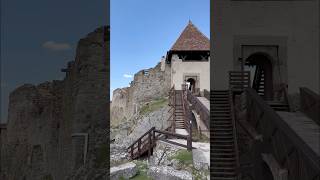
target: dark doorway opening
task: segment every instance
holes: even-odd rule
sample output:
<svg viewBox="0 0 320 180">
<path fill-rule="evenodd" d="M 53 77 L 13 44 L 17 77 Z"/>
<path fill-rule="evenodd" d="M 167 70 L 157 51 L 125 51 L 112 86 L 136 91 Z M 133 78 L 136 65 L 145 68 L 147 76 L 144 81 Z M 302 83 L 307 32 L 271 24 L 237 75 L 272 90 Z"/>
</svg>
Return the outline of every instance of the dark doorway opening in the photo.
<svg viewBox="0 0 320 180">
<path fill-rule="evenodd" d="M 245 65 L 250 67 L 248 68 L 253 71 L 254 76 L 252 82 L 252 88 L 256 90 L 258 94 L 262 96 L 264 99 L 268 100 L 272 100 L 273 98 L 273 75 L 272 62 L 270 56 L 264 53 L 255 53 L 251 55 L 245 60 Z"/>
<path fill-rule="evenodd" d="M 189 84 L 188 90 L 189 89 L 193 94 L 195 92 L 195 88 L 196 82 L 193 78 L 188 78 L 187 81 Z"/>
</svg>

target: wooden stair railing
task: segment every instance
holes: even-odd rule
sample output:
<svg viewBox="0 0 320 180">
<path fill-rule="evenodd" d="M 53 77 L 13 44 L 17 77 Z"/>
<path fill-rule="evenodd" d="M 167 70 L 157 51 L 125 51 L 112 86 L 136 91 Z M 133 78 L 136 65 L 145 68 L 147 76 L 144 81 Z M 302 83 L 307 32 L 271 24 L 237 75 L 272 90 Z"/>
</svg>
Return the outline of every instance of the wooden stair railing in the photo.
<svg viewBox="0 0 320 180">
<path fill-rule="evenodd" d="M 282 165 L 282 168 L 288 170 L 288 175 L 287 179 L 320 179 L 320 159 L 318 151 L 309 146 L 292 127 L 293 124 L 289 124 L 257 94 L 254 89 L 249 88 L 246 89 L 247 117 L 247 121 L 257 132 L 263 136 L 263 142 L 265 143 L 265 147 L 270 147 L 270 149 L 263 149 L 259 148 L 255 154 L 262 153 L 268 153 L 272 154 L 276 161 Z M 317 135 L 315 131 L 314 136 L 307 135 L 310 138 L 316 138 Z"/>
<path fill-rule="evenodd" d="M 274 99 L 275 100 L 267 101 L 266 101 L 268 105 L 272 107 L 275 111 L 286 111 L 290 112 L 292 106 L 289 104 L 291 104 L 289 100 L 287 88 L 287 85 L 283 84 L 281 84 L 279 90 L 278 90 Z"/>
<path fill-rule="evenodd" d="M 320 125 L 320 111 L 319 113 L 320 105 L 320 95 L 305 87 L 301 87 L 300 90 L 300 110 L 319 125 Z"/>
<path fill-rule="evenodd" d="M 164 141 L 172 144 L 179 145 L 186 148 L 190 151 L 192 148 L 192 124 L 189 117 L 188 118 L 189 106 L 184 91 L 181 92 L 181 99 L 183 114 L 184 121 L 184 125 L 189 134 L 188 136 L 177 134 L 175 133 L 176 125 L 176 105 L 177 101 L 176 97 L 177 93 L 173 86 L 169 92 L 169 105 L 171 108 L 172 113 L 167 121 L 171 121 L 171 125 L 164 130 L 156 130 L 154 126 L 129 146 L 128 149 L 131 159 L 135 159 L 139 157 L 148 151 L 148 158 L 152 153 L 153 149 L 156 144 L 156 140 L 160 139 Z M 182 144 L 167 140 L 165 139 L 169 136 L 187 140 L 187 145 Z"/>
<path fill-rule="evenodd" d="M 164 130 L 157 130 L 153 127 L 150 129 L 139 138 L 135 141 L 127 148 L 128 152 L 130 155 L 131 159 L 136 159 L 148 152 L 148 157 L 152 156 L 153 150 L 154 146 L 155 148 L 156 142 L 157 140 L 161 140 L 166 142 L 169 143 L 183 147 L 190 151 L 192 148 L 192 142 L 188 142 L 191 140 L 189 136 L 173 133 L 169 131 L 171 127 L 169 127 Z M 183 139 L 187 140 L 187 145 L 182 144 L 172 141 L 166 139 L 169 137 L 174 137 L 179 139 Z"/>
<path fill-rule="evenodd" d="M 208 130 L 210 127 L 210 113 L 208 109 L 201 103 L 199 99 L 195 96 L 188 90 L 187 91 L 187 98 L 188 102 L 190 102 L 192 106 L 191 108 L 197 112 L 200 116 L 201 121 L 202 120 Z M 210 92 L 209 95 L 210 97 Z"/>
<path fill-rule="evenodd" d="M 187 99 L 187 92 L 191 92 L 186 88 L 186 85 L 184 85 L 184 87 L 182 91 L 182 101 L 183 109 L 184 119 L 185 127 L 188 133 L 187 147 L 188 146 L 190 150 L 192 146 L 192 122 L 190 116 L 191 111 L 190 108 L 189 103 Z"/>
<path fill-rule="evenodd" d="M 204 89 L 203 92 L 204 97 L 209 100 L 210 100 L 210 92 L 208 90 Z"/>
<path fill-rule="evenodd" d="M 256 66 L 256 69 L 254 78 L 252 86 L 252 88 L 256 90 L 258 94 L 262 96 L 263 98 L 264 96 L 264 88 L 265 82 L 264 77 L 265 79 L 264 74 L 264 72 L 263 67 L 259 66 Z"/>
<path fill-rule="evenodd" d="M 235 119 L 236 115 L 235 117 L 234 103 L 233 98 L 233 94 L 231 90 L 229 90 L 229 99 L 230 109 L 232 124 L 233 128 L 233 132 L 234 148 L 235 152 L 236 166 L 236 180 L 241 180 L 240 162 L 239 161 L 239 149 L 237 141 L 238 141 L 237 132 L 237 128 Z"/>
<path fill-rule="evenodd" d="M 229 89 L 236 93 L 242 93 L 246 88 L 250 87 L 250 71 L 229 71 Z"/>
<path fill-rule="evenodd" d="M 176 108 L 176 92 L 174 87 L 173 85 L 169 92 L 169 103 L 170 101 L 169 106 L 172 108 L 168 111 L 171 111 L 170 117 L 169 117 L 168 121 L 171 121 L 171 132 L 175 132 L 176 127 L 175 123 L 176 125 L 175 119 L 176 121 L 176 112 L 175 114 Z"/>
</svg>

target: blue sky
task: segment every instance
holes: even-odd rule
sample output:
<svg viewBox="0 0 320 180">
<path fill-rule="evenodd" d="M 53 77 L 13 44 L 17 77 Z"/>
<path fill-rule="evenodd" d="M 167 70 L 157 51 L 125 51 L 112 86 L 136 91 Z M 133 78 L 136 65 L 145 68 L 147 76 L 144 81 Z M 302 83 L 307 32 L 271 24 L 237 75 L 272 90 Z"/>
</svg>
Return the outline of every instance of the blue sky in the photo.
<svg viewBox="0 0 320 180">
<path fill-rule="evenodd" d="M 171 47 L 187 24 L 190 19 L 208 38 L 210 33 L 210 1 L 208 0 L 111 0 L 110 22 L 111 28 L 111 91 L 117 88 L 129 86 L 129 84 L 132 80 L 131 76 L 140 70 L 155 66 Z"/>
<path fill-rule="evenodd" d="M 1 120 L 5 121 L 7 114 L 7 106 L 9 93 L 18 86 L 27 83 L 37 84 L 46 81 L 63 78 L 65 74 L 59 71 L 65 67 L 67 62 L 74 59 L 76 45 L 78 40 L 98 27 L 109 23 L 107 16 L 109 9 L 107 5 L 107 0 L 63 0 L 45 1 L 5 0 L 1 0 L 1 95 Z"/>
</svg>

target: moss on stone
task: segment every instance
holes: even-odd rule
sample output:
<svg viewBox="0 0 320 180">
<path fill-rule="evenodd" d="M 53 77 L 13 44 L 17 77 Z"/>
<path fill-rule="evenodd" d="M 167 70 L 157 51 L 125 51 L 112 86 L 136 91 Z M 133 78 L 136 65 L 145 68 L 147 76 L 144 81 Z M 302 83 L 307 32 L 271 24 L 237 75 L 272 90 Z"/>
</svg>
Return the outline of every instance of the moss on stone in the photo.
<svg viewBox="0 0 320 180">
<path fill-rule="evenodd" d="M 154 100 L 143 106 L 142 107 L 140 110 L 140 115 L 145 115 L 155 111 L 159 109 L 168 105 L 168 99 L 164 98 L 161 98 Z"/>
<path fill-rule="evenodd" d="M 138 170 L 137 175 L 132 178 L 129 179 L 133 180 L 152 180 L 152 178 L 150 178 L 147 174 L 148 166 L 146 162 L 147 161 L 135 161 L 134 164 L 135 162 L 138 168 Z"/>
<path fill-rule="evenodd" d="M 179 150 L 176 154 L 170 157 L 169 156 L 169 160 L 176 159 L 182 163 L 182 164 L 187 165 L 193 164 L 192 153 L 191 151 L 183 150 Z"/>
</svg>

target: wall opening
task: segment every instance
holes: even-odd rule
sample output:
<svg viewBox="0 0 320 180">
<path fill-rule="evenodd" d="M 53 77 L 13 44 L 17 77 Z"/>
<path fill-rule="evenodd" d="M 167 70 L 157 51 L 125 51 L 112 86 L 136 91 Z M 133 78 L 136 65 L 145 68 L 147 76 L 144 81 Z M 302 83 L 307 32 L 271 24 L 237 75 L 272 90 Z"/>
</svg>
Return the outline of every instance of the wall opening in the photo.
<svg viewBox="0 0 320 180">
<path fill-rule="evenodd" d="M 253 78 L 251 78 L 251 84 L 252 88 L 256 90 L 258 94 L 262 96 L 264 99 L 268 100 L 272 100 L 273 98 L 273 71 L 271 57 L 264 53 L 255 53 L 251 55 L 245 60 L 245 69 L 250 69 L 252 76 L 253 74 Z"/>
<path fill-rule="evenodd" d="M 196 80 L 192 78 L 188 78 L 187 81 L 188 88 L 193 94 L 195 92 Z"/>
</svg>

